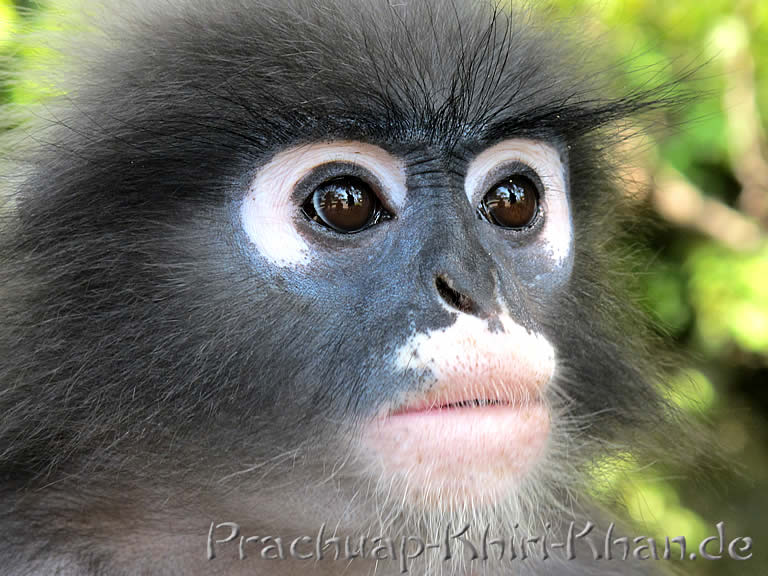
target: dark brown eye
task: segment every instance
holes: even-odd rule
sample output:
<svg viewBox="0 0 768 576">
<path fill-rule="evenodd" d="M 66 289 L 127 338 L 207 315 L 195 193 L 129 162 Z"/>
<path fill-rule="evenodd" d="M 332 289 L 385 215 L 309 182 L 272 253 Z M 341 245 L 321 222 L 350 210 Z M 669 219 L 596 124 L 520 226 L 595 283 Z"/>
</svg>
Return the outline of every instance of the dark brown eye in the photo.
<svg viewBox="0 0 768 576">
<path fill-rule="evenodd" d="M 307 199 L 303 206 L 304 213 L 313 220 L 341 233 L 351 233 L 358 232 L 378 222 L 385 214 L 378 198 L 369 185 L 359 178 L 351 176 L 341 176 L 321 183 Z"/>
<path fill-rule="evenodd" d="M 492 189 L 485 195 L 478 209 L 480 216 L 492 223 L 504 228 L 523 229 L 531 225 L 534 221 L 538 213 L 538 190 L 536 185 L 529 177 L 522 174 L 516 174 L 506 178 L 494 185 Z"/>
</svg>

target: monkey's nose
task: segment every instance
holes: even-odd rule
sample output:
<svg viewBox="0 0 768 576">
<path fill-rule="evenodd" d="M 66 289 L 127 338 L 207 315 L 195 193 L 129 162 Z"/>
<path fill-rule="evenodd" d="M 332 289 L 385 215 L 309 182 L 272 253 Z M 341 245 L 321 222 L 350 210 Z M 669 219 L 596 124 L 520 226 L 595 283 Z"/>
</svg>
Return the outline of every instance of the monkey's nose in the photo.
<svg viewBox="0 0 768 576">
<path fill-rule="evenodd" d="M 436 276 L 435 283 L 436 289 L 442 300 L 452 308 L 464 313 L 476 316 L 480 316 L 481 312 L 476 302 L 469 296 L 454 288 L 450 279 L 443 274 Z"/>
</svg>

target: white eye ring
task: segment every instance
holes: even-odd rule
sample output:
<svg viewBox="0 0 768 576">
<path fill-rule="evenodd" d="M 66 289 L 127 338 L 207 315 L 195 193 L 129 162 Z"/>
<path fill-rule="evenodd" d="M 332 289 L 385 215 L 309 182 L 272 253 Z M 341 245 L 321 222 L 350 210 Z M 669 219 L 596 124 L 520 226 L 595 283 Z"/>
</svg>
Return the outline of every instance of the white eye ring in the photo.
<svg viewBox="0 0 768 576">
<path fill-rule="evenodd" d="M 406 176 L 405 169 L 401 162 L 383 149 L 366 143 L 346 141 L 302 145 L 279 153 L 258 171 L 242 203 L 240 214 L 243 228 L 259 254 L 273 264 L 281 267 L 308 264 L 312 255 L 312 249 L 296 228 L 296 215 L 300 213 L 300 204 L 294 196 L 295 187 L 309 174 L 322 165 L 336 162 L 356 165 L 370 172 L 378 181 L 381 186 L 381 193 L 388 204 L 397 210 L 404 205 L 406 193 Z"/>
<path fill-rule="evenodd" d="M 470 163 L 465 180 L 465 193 L 472 206 L 477 207 L 495 181 L 488 177 L 506 164 L 519 163 L 528 167 L 536 173 L 543 187 L 539 201 L 545 215 L 540 237 L 549 251 L 557 266 L 567 262 L 571 253 L 573 240 L 571 217 L 567 189 L 567 171 L 559 150 L 546 142 L 521 138 L 505 140 L 483 151 Z"/>
</svg>

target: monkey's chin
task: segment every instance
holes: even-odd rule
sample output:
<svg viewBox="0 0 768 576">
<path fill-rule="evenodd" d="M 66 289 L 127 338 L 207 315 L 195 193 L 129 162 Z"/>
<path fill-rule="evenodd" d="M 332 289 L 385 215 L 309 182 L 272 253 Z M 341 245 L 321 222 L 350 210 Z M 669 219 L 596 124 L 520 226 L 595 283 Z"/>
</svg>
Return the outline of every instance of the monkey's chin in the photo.
<svg viewBox="0 0 768 576">
<path fill-rule="evenodd" d="M 413 498 L 427 505 L 484 504 L 503 499 L 520 487 L 545 452 L 550 434 L 550 418 L 548 409 L 542 402 L 516 404 L 443 408 L 408 411 L 377 418 L 366 431 L 363 444 L 369 457 L 373 456 L 382 480 L 391 484 L 401 483 L 407 498 Z"/>
</svg>

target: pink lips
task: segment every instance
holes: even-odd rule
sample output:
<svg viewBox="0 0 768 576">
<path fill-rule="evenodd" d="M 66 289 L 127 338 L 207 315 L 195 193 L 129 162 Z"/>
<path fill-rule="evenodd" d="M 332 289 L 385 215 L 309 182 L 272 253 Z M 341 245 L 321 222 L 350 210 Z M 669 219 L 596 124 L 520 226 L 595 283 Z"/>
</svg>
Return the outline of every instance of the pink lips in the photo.
<svg viewBox="0 0 768 576">
<path fill-rule="evenodd" d="M 426 392 L 401 404 L 389 413 L 389 418 L 417 412 L 428 412 L 465 409 L 472 410 L 483 408 L 524 407 L 540 402 L 540 384 L 536 378 L 513 381 L 498 380 L 499 375 L 495 374 L 494 380 L 488 379 L 476 380 L 467 375 L 461 380 L 458 374 L 446 382 L 439 382 L 432 388 Z"/>
<path fill-rule="evenodd" d="M 497 498 L 513 490 L 532 469 L 546 450 L 550 429 L 550 415 L 542 394 L 554 372 L 555 363 L 553 349 L 543 337 L 526 330 L 507 317 L 500 317 L 504 330 L 491 332 L 482 320 L 461 315 L 455 324 L 445 329 L 416 336 L 401 355 L 409 368 L 427 371 L 435 378 L 429 390 L 411 393 L 376 419 L 367 429 L 363 441 L 366 453 L 373 456 L 379 477 L 390 477 L 393 482 L 401 481 L 420 501 L 453 498 L 460 502 Z"/>
</svg>

